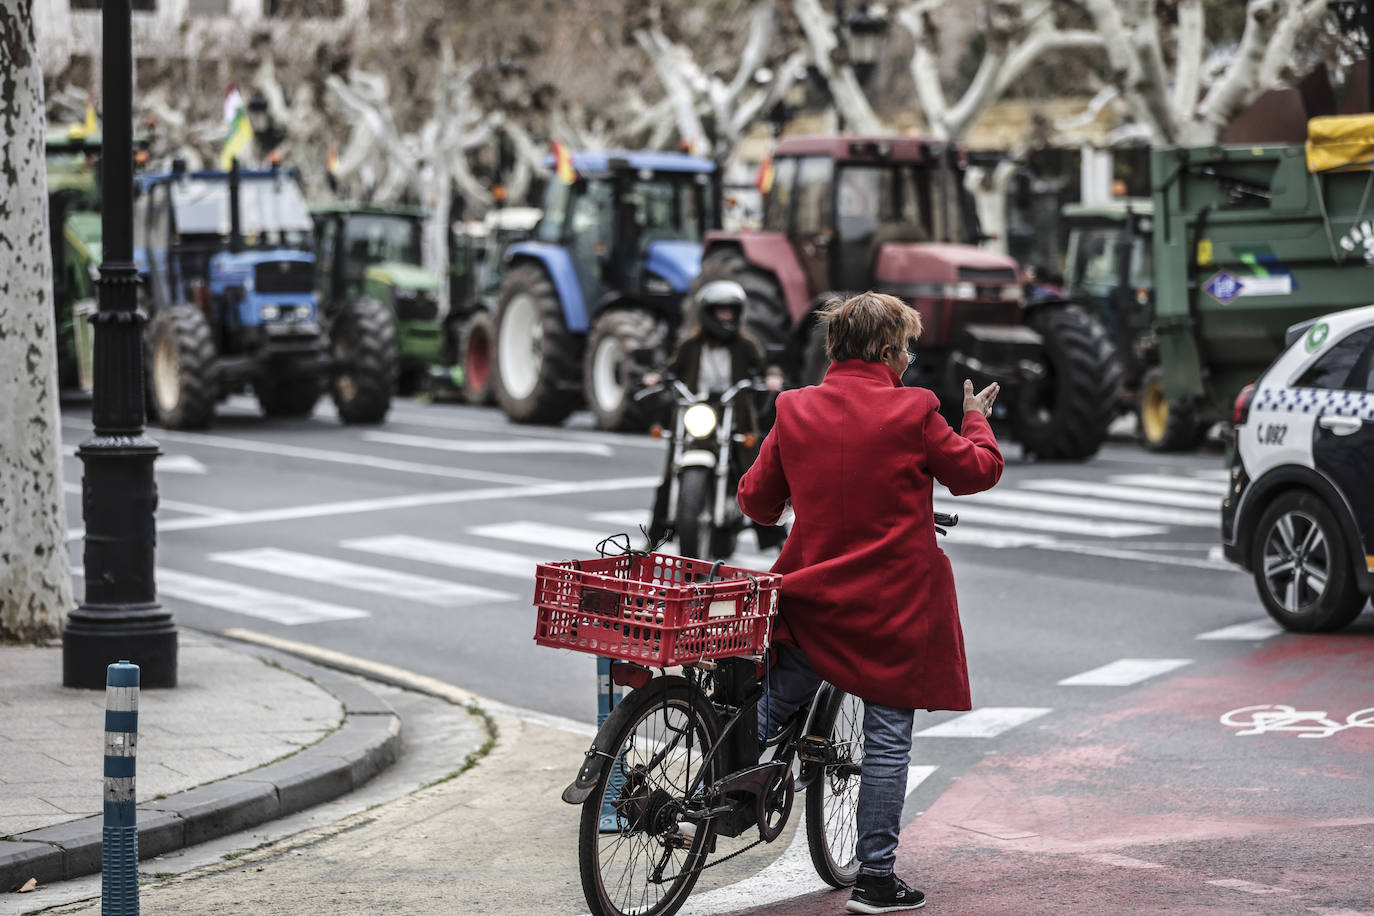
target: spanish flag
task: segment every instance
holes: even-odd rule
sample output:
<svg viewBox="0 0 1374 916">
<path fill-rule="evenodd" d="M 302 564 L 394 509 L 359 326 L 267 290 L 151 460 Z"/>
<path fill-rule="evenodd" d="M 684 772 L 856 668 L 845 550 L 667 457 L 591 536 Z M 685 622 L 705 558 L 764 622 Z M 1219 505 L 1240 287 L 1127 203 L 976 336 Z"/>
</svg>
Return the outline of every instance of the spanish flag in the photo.
<svg viewBox="0 0 1374 916">
<path fill-rule="evenodd" d="M 555 174 L 562 183 L 570 185 L 576 182 L 578 176 L 572 162 L 571 155 L 559 141 L 553 140 L 552 146 L 555 163 Z"/>
<path fill-rule="evenodd" d="M 224 106 L 224 120 L 228 127 L 228 134 L 222 148 L 220 160 L 221 170 L 228 171 L 231 167 L 233 160 L 240 157 L 251 146 L 254 134 L 246 114 L 246 107 L 238 90 L 232 84 L 228 91 Z"/>
<path fill-rule="evenodd" d="M 763 194 L 768 194 L 773 186 L 775 170 L 771 154 L 766 154 L 763 160 L 760 164 L 756 180 L 756 187 Z"/>
</svg>

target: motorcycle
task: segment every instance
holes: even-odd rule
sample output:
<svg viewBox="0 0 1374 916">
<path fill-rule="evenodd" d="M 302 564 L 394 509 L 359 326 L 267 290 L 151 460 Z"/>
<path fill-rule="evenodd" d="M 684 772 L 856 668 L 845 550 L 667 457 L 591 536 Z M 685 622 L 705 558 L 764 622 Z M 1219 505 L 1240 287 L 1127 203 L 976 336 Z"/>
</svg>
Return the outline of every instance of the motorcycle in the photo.
<svg viewBox="0 0 1374 916">
<path fill-rule="evenodd" d="M 740 450 L 753 450 L 761 441 L 755 432 L 737 432 L 736 421 L 742 394 L 769 390 L 758 377 L 741 380 L 722 392 L 694 393 L 677 377 L 668 377 L 660 384 L 640 390 L 634 398 L 642 399 L 671 390 L 675 408 L 671 432 L 656 428 L 656 435 L 668 439 L 670 452 L 665 472 L 668 494 L 664 518 L 675 527 L 681 556 L 727 560 L 734 552 L 740 531 L 749 523 L 738 507 L 733 489 L 743 471 Z"/>
</svg>

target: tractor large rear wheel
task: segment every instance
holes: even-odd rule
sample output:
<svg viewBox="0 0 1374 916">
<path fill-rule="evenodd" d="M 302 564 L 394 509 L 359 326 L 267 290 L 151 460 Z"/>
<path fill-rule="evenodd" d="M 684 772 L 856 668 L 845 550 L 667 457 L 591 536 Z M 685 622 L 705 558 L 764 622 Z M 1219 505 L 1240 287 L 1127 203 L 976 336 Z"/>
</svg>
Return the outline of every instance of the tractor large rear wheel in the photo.
<svg viewBox="0 0 1374 916">
<path fill-rule="evenodd" d="M 507 417 L 521 423 L 559 424 L 578 406 L 581 387 L 579 369 L 581 350 L 579 342 L 567 329 L 555 287 L 544 270 L 531 264 L 524 264 L 512 270 L 502 285 L 496 321 L 496 361 L 495 384 L 497 399 Z"/>
<path fill-rule="evenodd" d="M 365 297 L 350 301 L 341 307 L 330 328 L 330 345 L 335 364 L 331 393 L 340 417 L 345 423 L 374 424 L 382 422 L 387 415 L 397 378 L 397 348 L 394 324 L 390 313 L 378 300 Z"/>
<path fill-rule="evenodd" d="M 762 346 L 776 345 L 783 346 L 788 342 L 791 322 L 780 286 L 771 272 L 750 265 L 739 248 L 727 247 L 714 249 L 703 260 L 700 273 L 692 284 L 687 301 L 693 303 L 698 290 L 707 283 L 718 280 L 734 280 L 742 285 L 747 296 L 744 318 L 745 329 Z M 695 313 L 685 316 L 687 326 L 696 321 Z"/>
<path fill-rule="evenodd" d="M 1043 305 L 1030 312 L 1026 322 L 1044 338 L 1046 377 L 1025 386 L 1012 414 L 1016 437 L 1026 451 L 1046 460 L 1084 460 L 1094 455 L 1105 441 L 1117 405 L 1120 368 L 1113 345 L 1101 324 L 1076 305 Z"/>
<path fill-rule="evenodd" d="M 585 397 L 600 429 L 627 431 L 647 428 L 649 413 L 633 400 L 633 394 L 640 387 L 638 374 L 667 363 L 668 355 L 664 350 L 666 330 L 649 312 L 633 309 L 613 309 L 602 313 L 593 324 L 588 340 L 583 371 Z M 653 348 L 655 352 L 654 366 L 641 366 L 634 359 L 635 351 Z"/>
<path fill-rule="evenodd" d="M 159 311 L 150 321 L 146 335 L 149 356 L 147 375 L 151 405 L 155 419 L 167 429 L 201 429 L 207 427 L 213 417 L 217 394 L 215 378 L 215 350 L 209 325 L 198 308 L 191 305 L 175 305 Z"/>
<path fill-rule="evenodd" d="M 1206 436 L 1207 427 L 1198 421 L 1195 405 L 1186 398 L 1169 399 L 1165 393 L 1162 372 L 1157 366 L 1147 371 L 1141 384 L 1137 409 L 1138 421 L 1138 441 L 1147 451 L 1158 452 L 1188 451 L 1197 448 Z"/>
</svg>

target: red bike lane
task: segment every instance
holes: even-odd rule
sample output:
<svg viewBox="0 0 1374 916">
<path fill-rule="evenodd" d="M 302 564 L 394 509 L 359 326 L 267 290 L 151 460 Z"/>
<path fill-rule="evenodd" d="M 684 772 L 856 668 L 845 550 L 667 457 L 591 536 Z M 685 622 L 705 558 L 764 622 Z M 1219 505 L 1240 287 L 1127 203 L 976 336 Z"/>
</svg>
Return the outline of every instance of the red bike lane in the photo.
<svg viewBox="0 0 1374 916">
<path fill-rule="evenodd" d="M 1365 629 L 1329 636 L 1286 636 L 1236 659 L 1194 669 L 1083 712 L 1064 712 L 1000 742 L 997 750 L 963 773 L 902 835 L 897 871 L 929 895 L 925 913 L 993 914 L 1048 910 L 1089 915 L 1132 912 L 1374 914 L 1374 632 Z M 829 891 L 740 912 L 755 914 L 842 913 L 847 893 Z"/>
</svg>

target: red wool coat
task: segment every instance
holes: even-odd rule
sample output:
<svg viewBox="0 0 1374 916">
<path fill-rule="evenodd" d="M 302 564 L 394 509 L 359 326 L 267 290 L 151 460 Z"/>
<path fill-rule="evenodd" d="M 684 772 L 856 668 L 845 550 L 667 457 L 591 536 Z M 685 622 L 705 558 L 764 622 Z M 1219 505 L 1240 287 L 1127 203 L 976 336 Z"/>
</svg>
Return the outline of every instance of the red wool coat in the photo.
<svg viewBox="0 0 1374 916">
<path fill-rule="evenodd" d="M 772 571 L 784 574 L 775 641 L 800 647 L 818 675 L 838 687 L 868 701 L 902 708 L 963 711 L 972 707 L 952 570 L 933 529 L 932 478 L 959 495 L 990 489 L 999 479 L 1005 463 L 986 419 L 978 411 L 965 414 L 960 435 L 938 412 L 938 400 L 930 390 L 905 387 L 885 364 L 853 360 L 832 364 L 821 385 L 785 392 L 777 399 L 777 419 L 754 464 L 738 484 L 738 502 L 746 515 L 764 525 L 776 524 L 790 498 L 796 522 Z"/>
</svg>

